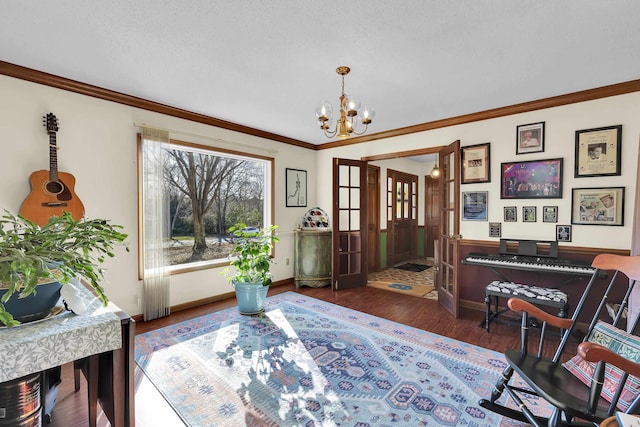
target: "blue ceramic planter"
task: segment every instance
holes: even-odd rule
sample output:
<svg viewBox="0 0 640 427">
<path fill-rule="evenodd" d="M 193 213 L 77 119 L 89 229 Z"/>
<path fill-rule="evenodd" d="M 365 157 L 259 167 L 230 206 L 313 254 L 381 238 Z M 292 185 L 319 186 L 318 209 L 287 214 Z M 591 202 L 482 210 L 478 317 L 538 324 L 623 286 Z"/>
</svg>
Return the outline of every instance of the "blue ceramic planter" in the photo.
<svg viewBox="0 0 640 427">
<path fill-rule="evenodd" d="M 263 286 L 259 284 L 254 284 L 238 282 L 234 282 L 233 285 L 235 289 L 236 297 L 238 304 L 238 309 L 241 314 L 256 314 L 264 311 L 264 303 L 266 299 L 269 286 Z"/>
<path fill-rule="evenodd" d="M 12 295 L 4 305 L 6 311 L 12 314 L 15 319 L 23 323 L 34 321 L 38 320 L 47 316 L 55 306 L 60 298 L 60 290 L 63 284 L 59 282 L 50 282 L 52 283 L 41 284 L 36 287 L 36 294 L 32 294 L 25 298 L 19 298 L 19 293 L 13 293 Z M 0 298 L 6 293 L 6 289 L 0 289 Z"/>
</svg>

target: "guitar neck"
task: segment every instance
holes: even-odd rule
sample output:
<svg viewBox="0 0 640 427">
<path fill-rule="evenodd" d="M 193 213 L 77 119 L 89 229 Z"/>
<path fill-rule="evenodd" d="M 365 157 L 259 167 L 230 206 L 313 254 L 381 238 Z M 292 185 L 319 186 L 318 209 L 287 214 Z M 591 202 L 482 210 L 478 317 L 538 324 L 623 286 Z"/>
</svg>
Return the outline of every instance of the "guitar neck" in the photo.
<svg viewBox="0 0 640 427">
<path fill-rule="evenodd" d="M 56 133 L 49 133 L 50 162 L 50 171 L 49 173 L 50 177 L 50 181 L 54 182 L 58 181 L 58 177 L 57 154 L 57 148 Z"/>
</svg>

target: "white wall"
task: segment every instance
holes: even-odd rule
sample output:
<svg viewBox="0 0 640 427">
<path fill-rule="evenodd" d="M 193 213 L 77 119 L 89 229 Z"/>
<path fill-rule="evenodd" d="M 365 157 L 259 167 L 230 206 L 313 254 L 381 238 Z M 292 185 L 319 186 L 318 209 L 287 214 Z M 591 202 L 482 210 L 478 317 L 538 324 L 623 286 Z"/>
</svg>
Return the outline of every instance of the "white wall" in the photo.
<svg viewBox="0 0 640 427">
<path fill-rule="evenodd" d="M 461 185 L 461 191 L 489 191 L 488 221 L 461 221 L 461 233 L 464 239 L 499 240 L 488 236 L 488 222 L 502 222 L 504 206 L 518 206 L 518 223 L 502 223 L 502 237 L 547 240 L 555 240 L 555 223 L 542 223 L 542 206 L 559 206 L 559 224 L 571 224 L 571 188 L 625 186 L 624 226 L 603 226 L 573 225 L 572 242 L 565 245 L 619 249 L 630 249 L 631 239 L 638 145 L 640 130 L 640 92 L 612 97 L 471 123 L 360 144 L 318 151 L 317 170 L 329 169 L 333 157 L 358 159 L 367 156 L 447 145 L 458 139 L 465 146 L 491 142 L 491 183 Z M 564 158 L 563 199 L 500 199 L 500 163 L 505 162 L 537 160 L 549 158 Z M 622 176 L 574 178 L 575 130 L 622 124 Z M 545 150 L 541 153 L 516 155 L 516 127 L 519 125 L 545 121 Z M 537 206 L 538 218 L 537 223 L 522 223 L 522 206 Z M 318 190 L 319 204 L 330 206 L 331 192 Z"/>
<path fill-rule="evenodd" d="M 87 217 L 109 219 L 112 223 L 124 226 L 131 252 L 127 253 L 122 246 L 117 249 L 117 258 L 106 262 L 106 280 L 104 286 L 110 299 L 131 315 L 141 313 L 138 303 L 141 285 L 138 280 L 137 253 L 138 216 L 137 201 L 136 127 L 133 122 L 137 122 L 203 136 L 199 138 L 178 134 L 173 138 L 197 143 L 275 157 L 275 210 L 274 223 L 278 224 L 280 241 L 276 246 L 276 263 L 273 268 L 275 281 L 293 277 L 293 232 L 308 208 L 285 208 L 285 167 L 308 170 L 308 199 L 311 207 L 316 199 L 314 151 L 213 127 L 4 76 L 0 76 L 0 168 L 3 184 L 0 194 L 0 209 L 17 213 L 23 200 L 30 193 L 29 178 L 32 171 L 49 168 L 48 137 L 42 123 L 42 116 L 51 111 L 59 120 L 59 130 L 57 134 L 59 170 L 73 174 L 76 178 L 75 192 L 84 204 Z M 222 272 L 222 267 L 171 276 L 171 306 L 232 291 Z M 215 138 L 278 151 L 274 154 L 213 142 Z M 286 258 L 292 261 L 286 266 Z"/>
<path fill-rule="evenodd" d="M 560 224 L 570 224 L 570 188 L 575 187 L 626 186 L 625 227 L 574 226 L 572 245 L 626 249 L 630 248 L 632 215 L 640 125 L 640 93 L 636 93 L 419 133 L 332 149 L 314 151 L 217 128 L 0 75 L 0 169 L 4 184 L 0 193 L 0 208 L 16 212 L 30 191 L 28 179 L 32 171 L 49 168 L 48 138 L 42 123 L 42 115 L 52 111 L 61 123 L 57 134 L 59 169 L 73 174 L 77 179 L 75 191 L 84 203 L 87 217 L 108 219 L 125 227 L 131 252 L 118 247 L 116 260 L 108 260 L 105 287 L 108 297 L 131 315 L 142 312 L 137 303 L 141 286 L 137 276 L 137 203 L 136 122 L 204 136 L 199 138 L 176 135 L 178 139 L 224 148 L 234 148 L 211 140 L 216 138 L 275 150 L 275 223 L 279 225 L 280 242 L 276 247 L 275 280 L 293 277 L 293 264 L 286 265 L 285 259 L 293 260 L 293 232 L 308 208 L 316 206 L 331 212 L 331 161 L 333 157 L 353 158 L 428 147 L 444 146 L 459 138 L 463 146 L 491 142 L 491 184 L 462 185 L 463 191 L 489 191 L 489 221 L 502 222 L 502 207 L 509 205 L 558 205 Z M 500 197 L 499 164 L 506 161 L 564 157 L 564 199 L 502 201 Z M 623 124 L 622 177 L 573 179 L 574 133 L 578 129 Z M 232 291 L 220 268 L 171 276 L 171 306 Z M 515 156 L 515 130 L 517 125 L 546 121 L 545 153 Z M 308 207 L 285 208 L 285 167 L 308 170 Z M 554 223 L 522 223 L 521 219 L 516 223 L 503 223 L 503 237 L 555 239 Z M 464 238 L 488 240 L 488 223 L 463 221 L 460 228 Z M 255 154 L 266 154 L 257 148 Z M 385 171 L 381 176 L 384 185 Z"/>
</svg>

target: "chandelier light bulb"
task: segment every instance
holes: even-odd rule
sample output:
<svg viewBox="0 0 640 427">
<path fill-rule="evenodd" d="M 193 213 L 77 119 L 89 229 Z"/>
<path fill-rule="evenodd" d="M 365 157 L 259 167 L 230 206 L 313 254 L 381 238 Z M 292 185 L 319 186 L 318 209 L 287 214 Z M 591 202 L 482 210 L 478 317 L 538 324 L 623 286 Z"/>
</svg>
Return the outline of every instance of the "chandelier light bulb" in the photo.
<svg viewBox="0 0 640 427">
<path fill-rule="evenodd" d="M 351 134 L 358 135 L 363 135 L 367 130 L 368 125 L 371 124 L 376 112 L 370 107 L 364 107 L 361 111 L 361 104 L 359 99 L 345 94 L 344 86 L 344 78 L 350 72 L 350 68 L 346 66 L 341 66 L 336 69 L 336 73 L 341 76 L 342 84 L 341 94 L 338 105 L 340 115 L 336 120 L 335 125 L 328 123 L 332 120 L 333 114 L 333 106 L 327 101 L 322 102 L 316 109 L 316 115 L 319 127 L 324 131 L 325 135 L 329 138 L 337 137 L 339 139 L 345 139 L 350 138 Z M 361 129 L 357 130 L 358 124 L 362 124 Z M 334 130 L 329 131 L 330 127 Z"/>
<path fill-rule="evenodd" d="M 353 117 L 357 115 L 360 108 L 360 101 L 359 99 L 355 97 L 347 96 L 347 102 L 346 100 L 345 110 L 347 114 L 347 116 Z"/>
<path fill-rule="evenodd" d="M 366 106 L 362 106 L 361 110 L 359 112 L 359 117 L 361 122 L 366 125 L 370 124 L 375 117 L 375 111 L 374 109 L 370 107 L 365 105 Z"/>
<path fill-rule="evenodd" d="M 331 120 L 333 115 L 333 109 L 332 104 L 327 101 L 323 101 L 316 109 L 316 115 L 319 121 L 321 122 L 325 122 Z"/>
</svg>

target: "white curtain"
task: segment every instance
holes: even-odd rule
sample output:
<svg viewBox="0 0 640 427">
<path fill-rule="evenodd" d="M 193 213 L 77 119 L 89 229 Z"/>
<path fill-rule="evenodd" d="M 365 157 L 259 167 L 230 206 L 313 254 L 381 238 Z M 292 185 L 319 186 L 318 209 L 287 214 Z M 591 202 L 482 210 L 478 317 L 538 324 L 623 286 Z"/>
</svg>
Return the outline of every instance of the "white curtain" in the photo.
<svg viewBox="0 0 640 427">
<path fill-rule="evenodd" d="M 164 245 L 168 236 L 168 220 L 166 220 L 168 211 L 168 198 L 166 198 L 163 183 L 163 175 L 164 153 L 169 141 L 169 133 L 162 130 L 143 128 L 142 143 L 143 179 L 143 193 L 142 197 L 143 215 L 142 231 L 144 248 L 143 283 L 143 316 L 145 321 L 169 315 L 170 311 L 170 277 L 165 270 Z"/>
</svg>

